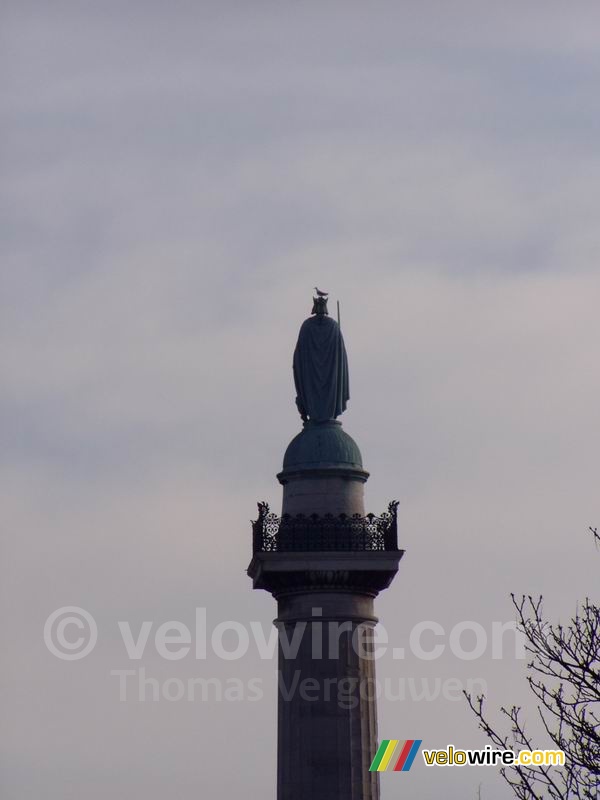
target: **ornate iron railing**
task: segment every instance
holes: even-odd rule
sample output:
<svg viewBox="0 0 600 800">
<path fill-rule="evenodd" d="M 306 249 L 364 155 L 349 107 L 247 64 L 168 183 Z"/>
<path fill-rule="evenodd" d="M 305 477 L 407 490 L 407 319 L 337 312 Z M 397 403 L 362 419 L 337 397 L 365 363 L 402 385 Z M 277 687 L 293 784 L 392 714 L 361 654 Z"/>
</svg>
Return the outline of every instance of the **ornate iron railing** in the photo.
<svg viewBox="0 0 600 800">
<path fill-rule="evenodd" d="M 388 511 L 378 516 L 370 513 L 363 517 L 358 514 L 351 516 L 343 514 L 336 516 L 330 514 L 305 516 L 301 514 L 294 516 L 285 513 L 281 518 L 270 512 L 267 502 L 258 502 L 259 515 L 257 520 L 253 522 L 253 553 L 324 551 L 397 551 L 397 501 L 391 501 L 388 506 Z"/>
</svg>

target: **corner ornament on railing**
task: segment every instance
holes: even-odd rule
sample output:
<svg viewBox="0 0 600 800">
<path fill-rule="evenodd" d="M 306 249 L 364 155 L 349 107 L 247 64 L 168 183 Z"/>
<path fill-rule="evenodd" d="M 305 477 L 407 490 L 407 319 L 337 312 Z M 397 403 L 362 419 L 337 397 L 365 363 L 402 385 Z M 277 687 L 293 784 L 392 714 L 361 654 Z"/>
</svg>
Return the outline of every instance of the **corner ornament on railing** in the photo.
<svg viewBox="0 0 600 800">
<path fill-rule="evenodd" d="M 379 516 L 373 514 L 348 516 L 344 514 L 337 516 L 327 514 L 320 516 L 316 514 L 308 516 L 300 514 L 294 516 L 286 514 L 280 517 L 270 511 L 269 506 L 266 502 L 258 502 L 258 518 L 253 523 L 253 553 L 324 551 L 398 551 L 397 538 L 397 515 L 398 501 L 391 501 L 388 506 L 388 510 Z"/>
</svg>

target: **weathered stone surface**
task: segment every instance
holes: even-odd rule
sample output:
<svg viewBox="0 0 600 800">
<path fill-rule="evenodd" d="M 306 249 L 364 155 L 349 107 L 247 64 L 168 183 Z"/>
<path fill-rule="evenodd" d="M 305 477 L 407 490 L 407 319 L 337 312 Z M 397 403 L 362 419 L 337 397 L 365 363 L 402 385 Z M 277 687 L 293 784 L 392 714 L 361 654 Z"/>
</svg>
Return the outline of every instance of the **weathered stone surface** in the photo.
<svg viewBox="0 0 600 800">
<path fill-rule="evenodd" d="M 328 476 L 326 477 L 299 477 L 295 479 L 291 479 L 284 485 L 282 507 L 282 514 L 289 514 L 294 515 L 305 512 L 306 507 L 310 507 L 313 513 L 321 515 L 329 513 L 336 516 L 342 513 L 350 515 L 357 514 L 364 515 L 364 484 L 363 480 L 346 477 Z"/>
<path fill-rule="evenodd" d="M 360 657 L 352 641 L 360 625 L 367 636 L 375 623 L 371 598 L 358 595 L 315 593 L 280 600 L 277 624 L 291 642 L 296 626 L 301 626 L 302 638 L 296 658 L 286 658 L 283 648 L 279 649 L 278 758 L 278 800 L 376 800 L 379 796 L 378 774 L 369 772 L 369 766 L 377 748 L 376 703 L 368 697 L 369 686 L 374 694 L 374 660 Z M 314 658 L 315 648 L 322 654 L 323 658 Z"/>
</svg>

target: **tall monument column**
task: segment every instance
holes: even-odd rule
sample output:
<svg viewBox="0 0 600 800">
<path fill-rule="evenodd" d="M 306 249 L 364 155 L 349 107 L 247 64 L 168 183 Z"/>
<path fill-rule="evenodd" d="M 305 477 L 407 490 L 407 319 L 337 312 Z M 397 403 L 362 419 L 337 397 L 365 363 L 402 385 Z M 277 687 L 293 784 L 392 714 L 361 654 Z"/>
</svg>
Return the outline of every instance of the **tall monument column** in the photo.
<svg viewBox="0 0 600 800">
<path fill-rule="evenodd" d="M 339 325 L 328 314 L 326 297 L 319 293 L 313 300 L 312 314 L 301 326 L 293 361 L 297 405 L 304 427 L 288 446 L 278 478 L 284 489 L 281 517 L 270 511 L 266 503 L 259 503 L 259 515 L 253 526 L 253 557 L 248 569 L 254 588 L 268 590 L 278 602 L 278 615 L 275 623 L 279 631 L 277 800 L 379 800 L 379 775 L 368 770 L 377 750 L 377 719 L 373 631 L 377 621 L 373 608 L 376 595 L 391 584 L 403 552 L 397 548 L 396 502 L 379 516 L 364 513 L 364 486 L 369 476 L 363 468 L 360 450 L 336 418 L 345 410 L 349 395 L 347 354 Z"/>
</svg>

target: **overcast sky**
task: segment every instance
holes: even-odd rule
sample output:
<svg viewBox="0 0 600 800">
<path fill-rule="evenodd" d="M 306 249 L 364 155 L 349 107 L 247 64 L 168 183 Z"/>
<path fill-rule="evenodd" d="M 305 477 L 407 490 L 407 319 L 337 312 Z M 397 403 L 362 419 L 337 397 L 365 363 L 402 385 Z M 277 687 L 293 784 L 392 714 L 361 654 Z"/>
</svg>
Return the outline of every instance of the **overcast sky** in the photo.
<svg viewBox="0 0 600 800">
<path fill-rule="evenodd" d="M 275 663 L 259 659 L 254 648 L 240 661 L 160 659 L 151 640 L 139 666 L 161 681 L 199 676 L 263 681 L 261 701 L 138 702 L 137 689 L 122 703 L 112 670 L 132 668 L 116 622 L 127 620 L 136 636 L 142 621 L 194 623 L 194 608 L 206 606 L 209 630 L 223 620 L 260 621 L 267 633 L 276 608 L 268 594 L 251 591 L 247 568 L 257 499 L 280 504 L 279 471 L 285 446 L 301 426 L 294 404 L 291 358 L 299 325 L 309 313 L 315 283 L 339 300 L 350 367 L 350 403 L 342 424 L 360 445 L 368 471 L 367 506 L 376 513 L 399 498 L 401 544 L 407 551 L 394 584 L 376 603 L 392 644 L 404 646 L 415 623 L 435 619 L 448 631 L 462 619 L 490 625 L 513 618 L 509 592 L 544 593 L 548 614 L 566 620 L 580 598 L 597 591 L 598 559 L 586 528 L 598 522 L 600 224 L 600 8 L 597 3 L 509 2 L 39 2 L 5 0 L 1 11 L 2 227 L 2 568 L 2 796 L 7 800 L 136 798 L 275 797 L 276 715 Z M 481 746 L 486 743 L 464 703 L 436 700 L 379 701 L 380 738 L 423 738 L 425 746 Z M 379 678 L 477 678 L 487 682 L 491 708 L 525 699 L 523 661 L 493 661 L 488 653 L 468 663 L 447 652 L 438 661 L 380 659 Z M 428 770 L 418 760 L 409 775 L 383 775 L 381 797 L 474 798 L 481 782 L 484 800 L 509 796 L 493 769 Z M 97 619 L 99 644 L 81 661 L 61 661 L 48 651 L 41 636 L 47 616 L 62 605 L 83 607 Z"/>
</svg>

